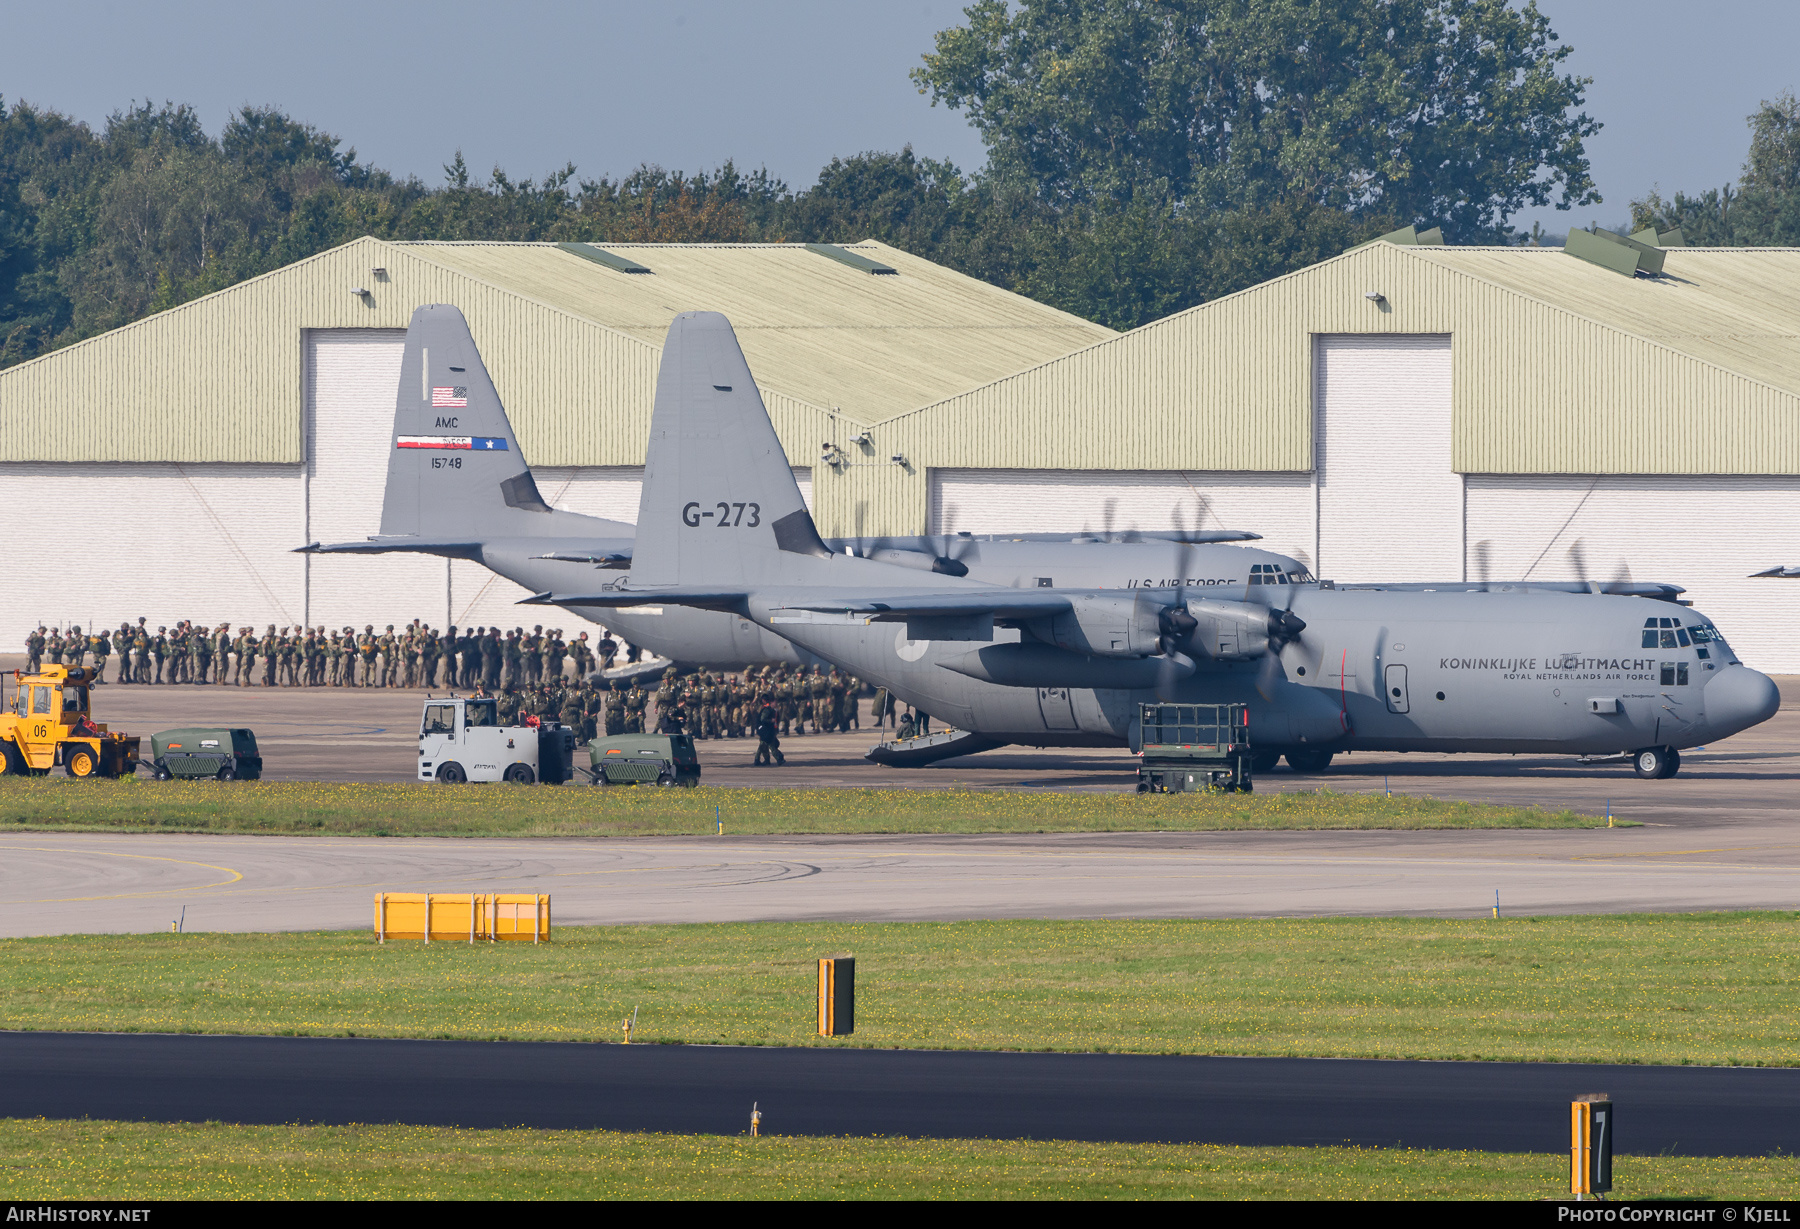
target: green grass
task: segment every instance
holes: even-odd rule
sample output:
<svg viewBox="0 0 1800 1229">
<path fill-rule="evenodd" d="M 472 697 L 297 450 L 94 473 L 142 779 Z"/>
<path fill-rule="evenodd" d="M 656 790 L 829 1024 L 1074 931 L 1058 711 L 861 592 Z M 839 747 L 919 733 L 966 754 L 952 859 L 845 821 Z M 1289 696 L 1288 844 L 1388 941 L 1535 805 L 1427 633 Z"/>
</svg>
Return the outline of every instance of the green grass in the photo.
<svg viewBox="0 0 1800 1229">
<path fill-rule="evenodd" d="M 1172 830 L 1577 828 L 1599 826 L 1603 821 L 1575 813 L 1411 797 L 1314 792 L 1140 796 L 1134 793 L 1064 793 L 961 789 L 811 789 L 444 786 L 411 783 L 157 782 L 146 779 L 72 781 L 50 777 L 0 779 L 0 831 L 180 832 L 392 836 L 657 835 L 713 833 L 716 806 L 729 834 L 937 833 Z"/>
<path fill-rule="evenodd" d="M 593 1131 L 479 1130 L 401 1126 L 257 1126 L 0 1119 L 0 1200 L 399 1199 L 956 1199 L 1214 1198 L 1219 1199 L 1541 1199 L 1567 1195 L 1568 1158 L 1557 1155 L 1349 1148 L 1259 1148 L 1026 1141 L 690 1136 Z M 1793 1158 L 1619 1157 L 1615 1158 L 1615 1198 L 1790 1199 L 1800 1195 L 1800 1161 Z"/>
<path fill-rule="evenodd" d="M 1800 914 L 1768 912 L 1485 920 L 1381 919 L 784 923 L 558 928 L 550 944 L 376 943 L 364 932 L 88 936 L 0 940 L 0 1027 L 28 1029 L 586 1040 L 617 1040 L 620 1018 L 638 1009 L 638 1040 L 661 1042 L 1604 1062 L 1800 1065 Z M 857 1034 L 829 1042 L 814 1035 L 816 957 L 844 950 L 858 956 Z"/>
</svg>

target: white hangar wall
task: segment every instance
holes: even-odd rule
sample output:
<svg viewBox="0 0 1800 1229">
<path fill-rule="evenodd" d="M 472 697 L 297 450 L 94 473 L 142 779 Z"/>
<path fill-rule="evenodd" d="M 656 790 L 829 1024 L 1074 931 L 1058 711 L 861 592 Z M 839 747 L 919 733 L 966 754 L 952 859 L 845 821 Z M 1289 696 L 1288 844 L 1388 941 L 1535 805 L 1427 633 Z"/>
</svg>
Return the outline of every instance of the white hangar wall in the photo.
<svg viewBox="0 0 1800 1229">
<path fill-rule="evenodd" d="M 0 462 L 0 495 L 19 505 L 93 510 L 86 528 L 74 516 L 69 529 L 84 541 L 114 541 L 112 526 L 129 526 L 119 549 L 83 550 L 99 561 L 54 584 L 0 589 L 0 630 L 14 647 L 37 625 L 91 629 L 145 617 L 152 628 L 187 619 L 210 626 L 229 620 L 233 626 L 399 626 L 417 617 L 435 626 L 530 626 L 551 617 L 551 625 L 598 639 L 598 627 L 563 611 L 522 610 L 514 604 L 528 592 L 475 563 L 401 554 L 361 557 L 296 555 L 295 549 L 310 542 L 357 541 L 379 530 L 404 329 L 330 329 L 302 334 L 306 464 Z M 613 520 L 636 522 L 642 466 L 536 468 L 540 490 L 554 506 Z M 803 498 L 811 505 L 811 470 L 795 468 Z"/>
</svg>

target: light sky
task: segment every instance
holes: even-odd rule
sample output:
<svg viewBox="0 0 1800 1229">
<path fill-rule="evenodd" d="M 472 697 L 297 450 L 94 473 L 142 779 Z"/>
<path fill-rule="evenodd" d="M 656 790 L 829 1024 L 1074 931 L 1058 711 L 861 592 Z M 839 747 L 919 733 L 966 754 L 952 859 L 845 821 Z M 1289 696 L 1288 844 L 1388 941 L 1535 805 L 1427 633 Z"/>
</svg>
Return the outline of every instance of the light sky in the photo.
<svg viewBox="0 0 1800 1229">
<path fill-rule="evenodd" d="M 985 160 L 981 142 L 960 114 L 929 105 L 906 77 L 939 29 L 960 21 L 962 4 L 943 0 L 596 3 L 555 2 L 392 4 L 322 0 L 299 7 L 176 0 L 160 5 L 66 3 L 10 8 L 0 44 L 0 94 L 62 111 L 96 126 L 134 99 L 189 101 L 212 133 L 243 103 L 271 104 L 343 138 L 367 162 L 435 184 L 458 147 L 478 174 L 498 164 L 514 177 L 540 176 L 572 160 L 583 176 L 622 175 L 644 162 L 692 171 L 735 159 L 740 168 L 763 166 L 795 188 L 809 186 L 831 156 L 912 146 L 972 170 Z M 1587 146 L 1605 203 L 1571 213 L 1533 210 L 1514 219 L 1522 228 L 1539 218 L 1548 230 L 1625 221 L 1630 200 L 1660 183 L 1665 193 L 1718 186 L 1738 176 L 1748 142 L 1745 118 L 1763 99 L 1800 86 L 1800 5 L 1790 0 L 1718 0 L 1700 8 L 1673 0 L 1542 0 L 1540 7 L 1573 51 L 1568 69 L 1594 78 L 1586 110 L 1607 125 Z"/>
</svg>

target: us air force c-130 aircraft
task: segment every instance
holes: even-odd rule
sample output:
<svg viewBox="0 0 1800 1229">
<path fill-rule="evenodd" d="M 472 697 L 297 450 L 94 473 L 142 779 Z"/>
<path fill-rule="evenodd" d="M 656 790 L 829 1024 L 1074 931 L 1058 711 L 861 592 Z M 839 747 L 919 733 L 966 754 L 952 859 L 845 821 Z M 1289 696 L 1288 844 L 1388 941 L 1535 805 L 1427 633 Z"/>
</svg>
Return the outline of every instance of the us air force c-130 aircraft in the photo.
<svg viewBox="0 0 1800 1229">
<path fill-rule="evenodd" d="M 1133 741 L 1138 701 L 1249 702 L 1252 742 L 1305 770 L 1323 768 L 1338 750 L 1525 752 L 1629 757 L 1640 777 L 1667 777 L 1679 770 L 1679 750 L 1723 738 L 1771 717 L 1780 705 L 1773 680 L 1741 663 L 1710 619 L 1675 602 L 1673 586 L 1469 586 L 1465 584 L 1337 587 L 1293 575 L 1292 561 L 1251 562 L 1240 585 L 1192 587 L 1010 587 L 833 551 L 816 531 L 729 323 L 715 312 L 677 316 L 663 350 L 630 569 L 616 580 L 583 589 L 552 585 L 531 601 L 585 610 L 653 605 L 726 612 L 874 682 L 974 736 L 977 745 L 1116 745 Z"/>
<path fill-rule="evenodd" d="M 304 552 L 327 554 L 422 553 L 473 560 L 534 592 L 592 588 L 596 572 L 622 571 L 634 561 L 634 526 L 552 508 L 543 500 L 460 310 L 437 304 L 416 309 L 405 342 L 379 534 L 362 541 L 303 547 Z M 1258 534 L 1235 530 L 1113 533 L 1109 527 L 1099 535 L 1021 534 L 998 539 L 953 534 L 905 538 L 871 537 L 832 540 L 824 548 L 905 569 L 911 582 L 964 577 L 1003 586 L 1071 585 L 1114 588 L 1181 583 L 1197 590 L 1240 589 L 1251 572 L 1283 583 L 1306 576 L 1302 563 L 1255 547 L 1223 545 L 1254 540 Z M 685 665 L 732 668 L 755 663 L 824 663 L 792 640 L 737 614 L 672 605 L 607 609 L 570 605 L 578 616 L 607 625 L 635 644 Z M 733 519 L 761 523 L 756 509 L 733 508 Z M 714 524 L 715 509 L 694 509 L 696 523 Z"/>
</svg>

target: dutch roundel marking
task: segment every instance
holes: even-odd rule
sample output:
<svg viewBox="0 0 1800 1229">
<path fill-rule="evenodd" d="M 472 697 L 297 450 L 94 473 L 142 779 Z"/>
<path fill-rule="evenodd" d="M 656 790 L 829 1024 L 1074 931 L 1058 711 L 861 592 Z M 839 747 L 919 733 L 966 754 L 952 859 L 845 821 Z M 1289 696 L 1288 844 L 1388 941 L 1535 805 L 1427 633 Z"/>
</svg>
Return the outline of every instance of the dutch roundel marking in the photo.
<svg viewBox="0 0 1800 1229">
<path fill-rule="evenodd" d="M 489 450 L 508 451 L 507 439 L 500 437 L 424 436 L 396 436 L 396 447 L 405 449 L 468 450 L 482 451 Z"/>
</svg>

